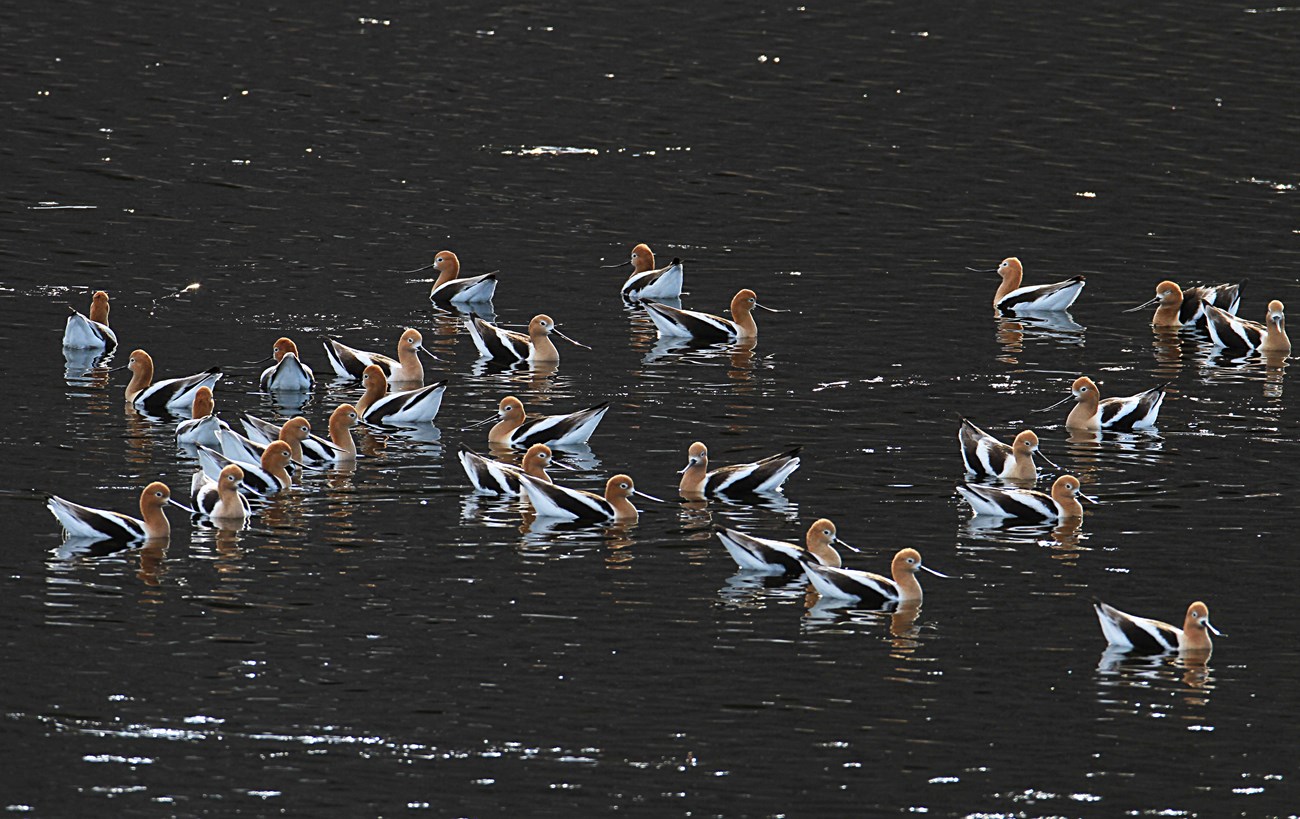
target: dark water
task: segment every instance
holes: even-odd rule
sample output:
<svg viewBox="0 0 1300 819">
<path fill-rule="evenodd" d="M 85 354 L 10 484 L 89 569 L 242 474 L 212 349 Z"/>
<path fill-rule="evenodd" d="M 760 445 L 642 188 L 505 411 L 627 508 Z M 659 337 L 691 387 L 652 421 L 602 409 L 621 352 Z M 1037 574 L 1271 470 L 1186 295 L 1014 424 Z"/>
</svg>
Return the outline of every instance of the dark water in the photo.
<svg viewBox="0 0 1300 819">
<path fill-rule="evenodd" d="M 1269 298 L 1300 304 L 1296 9 L 1223 4 L 855 4 L 854 10 L 763 3 L 712 8 L 578 4 L 260 5 L 217 1 L 199 9 L 73 2 L 4 10 L 4 184 L 0 191 L 0 333 L 8 353 L 4 494 L 3 802 L 10 813 L 42 815 L 691 815 L 1266 816 L 1294 813 L 1297 635 L 1293 613 L 1297 423 L 1285 362 L 1228 362 L 1119 311 L 1149 298 L 1155 283 L 1250 279 L 1242 313 L 1259 320 Z M 218 411 L 279 413 L 255 392 L 253 360 L 288 333 L 322 374 L 321 335 L 386 351 L 403 325 L 420 327 L 450 385 L 435 430 L 362 433 L 357 471 L 310 476 L 239 534 L 194 527 L 177 515 L 167 548 L 65 560 L 44 493 L 129 511 L 147 480 L 186 486 L 193 465 L 161 426 L 123 410 L 124 373 L 64 381 L 62 320 L 99 287 L 113 293 L 112 323 L 125 348 L 149 348 L 164 377 L 224 364 Z M 518 506 L 469 493 L 454 451 L 509 391 L 537 412 L 563 412 L 610 399 L 613 409 L 567 482 L 591 488 L 624 469 L 649 493 L 671 498 L 688 443 L 703 439 L 723 464 L 806 446 L 784 502 L 766 506 L 646 504 L 635 527 L 524 528 Z M 709 531 L 716 522 L 793 540 L 819 515 L 865 551 L 849 564 L 878 571 L 906 544 L 954 579 L 925 578 L 926 604 L 916 618 L 806 605 L 804 587 L 742 576 Z M 1047 452 L 1103 501 L 1077 530 L 984 528 L 956 501 L 958 413 L 1007 438 L 1033 424 Z M 761 316 L 757 351 L 661 350 L 617 297 L 623 274 L 603 269 L 639 240 L 687 260 L 687 305 L 717 312 L 741 286 L 790 314 Z M 565 346 L 553 375 L 482 368 L 456 322 L 431 313 L 417 268 L 443 247 L 457 251 L 468 275 L 500 269 L 496 316 L 514 323 L 546 310 L 593 352 Z M 1206 599 L 1223 636 L 1207 665 L 1108 658 L 1090 606 L 1091 598 L 1177 622 L 1191 599 Z M 1071 441 L 1060 414 L 1035 415 L 1084 372 L 1118 395 L 1174 380 L 1157 434 Z M 994 277 L 968 272 L 1018 254 L 1032 283 L 1085 273 L 1089 284 L 1064 327 L 995 321 L 989 313 Z M 304 408 L 317 428 L 352 388 L 330 385 Z M 198 293 L 153 303 L 197 280 Z"/>
</svg>

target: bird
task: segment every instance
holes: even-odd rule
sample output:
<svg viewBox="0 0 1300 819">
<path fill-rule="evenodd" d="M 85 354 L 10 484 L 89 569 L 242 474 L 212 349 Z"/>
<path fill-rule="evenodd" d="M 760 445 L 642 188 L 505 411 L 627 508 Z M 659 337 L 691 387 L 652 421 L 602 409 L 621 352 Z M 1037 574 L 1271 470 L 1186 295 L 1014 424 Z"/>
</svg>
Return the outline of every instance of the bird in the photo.
<svg viewBox="0 0 1300 819">
<path fill-rule="evenodd" d="M 362 379 L 365 392 L 355 408 L 366 423 L 396 425 L 430 423 L 435 419 L 440 408 L 447 382 L 443 380 L 413 390 L 388 393 L 386 379 L 381 368 L 374 364 L 367 366 Z"/>
<path fill-rule="evenodd" d="M 1070 394 L 1057 403 L 1037 411 L 1049 411 L 1073 399 L 1077 403 L 1066 418 L 1066 426 L 1073 429 L 1088 430 L 1110 429 L 1119 430 L 1136 430 L 1154 427 L 1164 399 L 1166 383 L 1131 396 L 1100 399 L 1097 385 L 1089 377 L 1078 377 L 1072 384 Z"/>
<path fill-rule="evenodd" d="M 725 466 L 710 471 L 707 446 L 699 441 L 691 443 L 688 452 L 688 462 L 680 472 L 679 493 L 682 497 L 697 499 L 705 496 L 728 495 L 739 495 L 760 492 L 780 491 L 782 484 L 801 464 L 799 456 L 802 447 L 797 447 L 781 454 L 773 455 L 756 462 Z"/>
<path fill-rule="evenodd" d="M 1265 325 L 1240 318 L 1217 307 L 1209 306 L 1205 308 L 1207 330 L 1213 343 L 1220 347 L 1237 350 L 1258 350 L 1265 353 L 1278 352 L 1288 353 L 1292 348 L 1285 328 L 1285 316 L 1283 302 L 1273 299 L 1268 306 Z"/>
<path fill-rule="evenodd" d="M 591 348 L 572 339 L 558 330 L 553 319 L 546 314 L 538 314 L 529 322 L 527 335 L 504 329 L 472 314 L 466 320 L 466 326 L 481 358 L 488 358 L 505 361 L 558 362 L 559 353 L 549 336 L 553 334 L 577 346 L 587 349 Z"/>
<path fill-rule="evenodd" d="M 108 294 L 101 290 L 93 294 L 88 317 L 73 309 L 67 320 L 62 347 L 70 349 L 99 350 L 108 353 L 116 349 L 118 342 L 115 334 L 108 325 L 110 308 Z"/>
<path fill-rule="evenodd" d="M 497 413 L 468 427 L 470 429 L 496 421 L 488 434 L 488 443 L 524 449 L 538 443 L 544 443 L 553 447 L 562 447 L 586 444 L 609 409 L 609 401 L 568 414 L 527 418 L 522 402 L 516 396 L 506 396 L 500 400 Z"/>
<path fill-rule="evenodd" d="M 1156 286 L 1156 295 L 1146 302 L 1123 312 L 1136 312 L 1154 304 L 1159 305 L 1154 313 L 1151 325 L 1160 328 L 1175 328 L 1204 324 L 1205 306 L 1215 306 L 1235 315 L 1240 304 L 1241 292 L 1246 282 L 1190 287 L 1185 292 L 1174 281 L 1164 280 Z"/>
<path fill-rule="evenodd" d="M 653 299 L 680 298 L 683 284 L 683 264 L 681 258 L 673 258 L 671 265 L 655 269 L 655 257 L 649 246 L 640 242 L 631 250 L 629 262 L 616 265 L 616 267 L 624 267 L 630 264 L 634 269 L 621 288 L 621 296 L 628 301 L 636 301 L 642 299 Z"/>
<path fill-rule="evenodd" d="M 484 493 L 504 495 L 520 495 L 522 491 L 518 474 L 522 472 L 547 483 L 553 482 L 545 470 L 552 460 L 552 450 L 545 444 L 534 444 L 527 450 L 520 466 L 490 459 L 477 453 L 462 443 L 459 448 L 458 459 L 475 490 Z"/>
<path fill-rule="evenodd" d="M 147 485 L 140 494 L 139 505 L 141 515 L 139 519 L 117 512 L 84 506 L 56 496 L 48 496 L 46 506 L 63 527 L 68 537 L 100 540 L 137 541 L 166 538 L 170 537 L 170 524 L 163 510 L 164 506 L 170 504 L 192 513 L 191 509 L 172 499 L 169 487 L 163 482 L 156 481 Z"/>
<path fill-rule="evenodd" d="M 201 469 L 194 473 L 191 484 L 191 500 L 197 513 L 212 519 L 243 524 L 252 514 L 251 507 L 247 498 L 238 491 L 244 481 L 244 470 L 237 464 L 228 464 L 222 468 L 216 480 L 207 477 Z"/>
<path fill-rule="evenodd" d="M 125 390 L 125 400 L 137 408 L 154 415 L 164 415 L 171 409 L 191 409 L 195 392 L 201 385 L 212 389 L 222 376 L 221 368 L 215 367 L 204 372 L 188 376 L 153 382 L 154 364 L 148 353 L 140 348 L 131 353 L 128 362 L 124 367 L 131 370 L 132 378 Z"/>
<path fill-rule="evenodd" d="M 1207 605 L 1199 600 L 1189 605 L 1181 629 L 1164 622 L 1128 614 L 1098 600 L 1094 606 L 1102 631 L 1111 647 L 1136 650 L 1141 653 L 1154 654 L 1176 651 L 1185 653 L 1208 652 L 1213 648 L 1210 633 L 1221 637 L 1221 632 L 1211 624 Z"/>
<path fill-rule="evenodd" d="M 1061 475 L 1053 484 L 1049 494 L 1034 490 L 997 487 L 977 484 L 968 484 L 957 487 L 958 492 L 967 500 L 976 516 L 1009 517 L 1040 520 L 1048 522 L 1082 517 L 1083 511 L 1079 498 L 1098 505 L 1098 500 L 1082 492 L 1079 479 L 1071 475 Z"/>
<path fill-rule="evenodd" d="M 540 480 L 522 472 L 519 476 L 522 485 L 539 518 L 589 522 L 631 522 L 637 520 L 639 513 L 629 500 L 634 494 L 659 502 L 663 502 L 635 489 L 632 478 L 625 474 L 616 475 L 608 479 L 603 497 L 593 493 L 577 490 Z"/>
<path fill-rule="evenodd" d="M 754 290 L 742 289 L 733 298 L 730 305 L 731 320 L 714 315 L 676 308 L 653 301 L 642 302 L 660 338 L 692 338 L 704 341 L 748 341 L 757 339 L 757 326 L 751 313 L 755 308 L 773 312 L 785 312 L 759 304 Z"/>
<path fill-rule="evenodd" d="M 286 337 L 281 337 L 274 343 L 272 355 L 276 363 L 262 371 L 259 380 L 260 390 L 267 392 L 277 391 L 284 392 L 307 392 L 313 389 L 315 383 L 314 372 L 299 359 L 298 348 L 292 340 Z"/>
<path fill-rule="evenodd" d="M 833 546 L 838 544 L 857 551 L 857 549 L 838 537 L 836 526 L 830 519 L 822 518 L 817 520 L 807 529 L 804 546 L 791 543 L 752 536 L 733 528 L 716 526 L 714 531 L 740 569 L 768 573 L 798 573 L 803 571 L 803 561 L 814 561 L 822 565 L 838 567 L 842 565 L 840 554 Z"/>
<path fill-rule="evenodd" d="M 1022 287 L 1023 266 L 1017 257 L 1008 257 L 994 270 L 1002 279 L 993 299 L 994 309 L 1012 312 L 1021 311 L 1065 311 L 1072 305 L 1085 286 L 1085 277 L 1079 276 L 1052 284 Z"/>
<path fill-rule="evenodd" d="M 356 349 L 343 344 L 334 338 L 327 338 L 324 344 L 328 359 L 337 376 L 344 379 L 361 379 L 366 367 L 372 364 L 379 366 L 390 383 L 423 383 L 424 369 L 418 353 L 423 352 L 435 361 L 437 357 L 423 345 L 421 333 L 413 328 L 405 328 L 400 335 L 397 345 L 397 360 L 378 353 Z"/>
<path fill-rule="evenodd" d="M 1032 430 L 1024 430 L 1017 434 L 1012 445 L 1008 446 L 975 425 L 966 418 L 962 418 L 958 434 L 959 447 L 967 472 L 978 477 L 995 477 L 1033 482 L 1037 477 L 1037 469 L 1033 456 L 1037 454 L 1053 467 L 1060 468 L 1040 452 L 1038 436 Z"/>
<path fill-rule="evenodd" d="M 258 462 L 231 459 L 222 453 L 206 447 L 198 447 L 199 460 L 203 473 L 209 478 L 217 481 L 223 468 L 233 463 L 239 466 L 244 472 L 243 486 L 252 494 L 263 496 L 274 494 L 291 486 L 292 480 L 287 470 L 292 461 L 292 455 L 288 442 L 274 441 L 266 446 Z"/>
<path fill-rule="evenodd" d="M 302 463 L 309 465 L 343 462 L 356 459 L 356 446 L 350 430 L 357 422 L 359 416 L 352 404 L 342 404 L 331 413 L 328 425 L 330 438 L 326 438 L 313 434 L 300 441 Z M 276 423 L 246 413 L 240 420 L 246 435 L 250 440 L 259 444 L 266 444 L 281 438 L 285 425 L 307 420 L 299 417 L 283 423 Z"/>
<path fill-rule="evenodd" d="M 429 299 L 433 305 L 446 309 L 454 305 L 487 302 L 493 298 L 497 282 L 495 272 L 467 278 L 459 278 L 460 264 L 458 257 L 451 251 L 444 250 L 437 253 L 433 262 L 421 270 L 433 267 L 440 274 L 431 289 Z"/>
<path fill-rule="evenodd" d="M 270 441 L 263 442 L 250 436 L 242 435 L 232 430 L 224 430 L 218 433 L 219 449 L 226 457 L 239 461 L 259 462 Z M 274 440 L 283 441 L 289 445 L 293 463 L 305 464 L 303 444 L 311 438 L 311 426 L 307 419 L 301 415 L 283 422 Z"/>
<path fill-rule="evenodd" d="M 221 446 L 217 436 L 217 430 L 230 429 L 228 425 L 215 414 L 214 396 L 209 386 L 200 386 L 195 390 L 191 408 L 191 418 L 178 422 L 176 429 L 177 443 L 195 445 L 200 444 L 214 448 Z"/>
<path fill-rule="evenodd" d="M 920 603 L 924 594 L 915 574 L 922 569 L 938 577 L 949 577 L 924 565 L 920 554 L 915 548 L 904 548 L 896 553 L 891 563 L 891 578 L 865 571 L 825 566 L 807 559 L 801 561 L 806 575 L 820 595 L 825 598 L 849 601 L 859 601 L 873 607 L 884 607 L 900 603 Z"/>
</svg>

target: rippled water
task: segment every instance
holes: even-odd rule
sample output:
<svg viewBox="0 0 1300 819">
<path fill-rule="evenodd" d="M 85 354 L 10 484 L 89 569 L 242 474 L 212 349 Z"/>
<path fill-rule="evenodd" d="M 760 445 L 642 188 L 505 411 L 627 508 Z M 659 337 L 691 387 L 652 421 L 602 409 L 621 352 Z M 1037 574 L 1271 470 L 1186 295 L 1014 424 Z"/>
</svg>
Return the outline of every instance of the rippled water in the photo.
<svg viewBox="0 0 1300 819">
<path fill-rule="evenodd" d="M 1124 314 L 1166 276 L 1182 283 L 1250 278 L 1241 312 L 1258 320 L 1269 297 L 1297 303 L 1295 10 L 1205 3 L 1040 7 L 871 3 L 848 10 L 776 4 L 709 8 L 566 4 L 256 8 L 220 1 L 192 11 L 149 2 L 5 10 L 6 184 L 0 194 L 0 335 L 9 353 L 2 509 L 12 533 L 5 550 L 4 806 L 33 815 L 570 815 L 618 809 L 648 815 L 1284 815 L 1296 806 L 1289 746 L 1297 651 L 1290 605 L 1297 427 L 1285 361 L 1224 361 L 1188 335 L 1152 334 L 1144 314 Z M 286 333 L 323 374 L 322 335 L 387 351 L 404 325 L 421 328 L 450 386 L 435 428 L 361 431 L 357 470 L 309 475 L 240 533 L 194 526 L 175 515 L 167 548 L 67 557 L 44 494 L 128 511 L 149 479 L 184 487 L 194 464 L 162 425 L 123 409 L 124 373 L 86 372 L 58 349 L 64 316 L 107 288 L 123 350 L 147 347 L 164 377 L 224 365 L 219 413 L 292 414 L 255 392 L 255 360 Z M 761 505 L 646 503 L 637 525 L 582 528 L 525 526 L 518 504 L 471 494 L 454 455 L 461 441 L 486 450 L 482 430 L 462 431 L 510 392 L 547 414 L 612 401 L 610 416 L 561 480 L 590 488 L 624 469 L 649 493 L 670 499 L 690 441 L 705 440 L 719 464 L 805 446 L 785 497 Z M 741 575 L 710 531 L 716 523 L 792 540 L 821 515 L 864 552 L 848 564 L 882 572 L 894 550 L 909 544 L 953 579 L 926 578 L 923 609 L 893 614 L 811 605 L 803 585 Z M 959 414 L 1006 438 L 1031 424 L 1049 454 L 1103 501 L 1079 527 L 987 527 L 957 501 Z M 666 348 L 617 296 L 623 273 L 603 269 L 639 241 L 686 260 L 687 306 L 718 312 L 745 285 L 786 315 L 761 314 L 757 349 Z M 566 346 L 554 373 L 482 367 L 455 319 L 431 312 L 419 267 L 443 246 L 457 251 L 468 275 L 500 270 L 496 318 L 517 323 L 545 310 L 594 352 Z M 1175 622 L 1192 599 L 1205 599 L 1224 633 L 1208 664 L 1107 655 L 1090 606 L 1092 598 Z M 1173 381 L 1157 433 L 1072 440 L 1052 404 L 1082 372 L 1114 396 Z M 1089 285 L 1067 321 L 997 320 L 988 308 L 996 279 L 970 271 L 1019 255 L 1033 284 L 1086 273 Z M 329 384 L 302 409 L 317 428 L 355 388 Z"/>
</svg>

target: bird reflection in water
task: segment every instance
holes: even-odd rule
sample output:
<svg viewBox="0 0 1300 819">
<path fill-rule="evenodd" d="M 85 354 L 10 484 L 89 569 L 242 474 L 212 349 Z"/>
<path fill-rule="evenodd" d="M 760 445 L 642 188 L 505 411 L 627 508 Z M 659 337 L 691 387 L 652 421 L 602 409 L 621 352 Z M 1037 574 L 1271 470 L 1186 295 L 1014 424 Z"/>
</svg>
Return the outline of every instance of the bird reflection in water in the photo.
<svg viewBox="0 0 1300 819">
<path fill-rule="evenodd" d="M 786 575 L 741 570 L 728 578 L 724 586 L 717 591 L 722 602 L 734 607 L 760 609 L 773 601 L 796 602 L 807 607 L 807 591 L 812 588 L 803 575 Z"/>
<path fill-rule="evenodd" d="M 974 540 L 1015 548 L 1034 545 L 1051 549 L 1053 558 L 1074 564 L 1086 549 L 1082 544 L 1089 537 L 1083 530 L 1083 518 L 1067 518 L 1057 522 L 1030 524 L 1015 518 L 995 518 L 984 516 L 975 516 L 960 524 L 958 533 Z"/>
<path fill-rule="evenodd" d="M 1183 338 L 1177 327 L 1153 327 L 1153 354 L 1158 366 L 1155 370 L 1155 377 L 1159 380 L 1173 380 L 1181 373 L 1183 356 L 1182 347 Z"/>
<path fill-rule="evenodd" d="M 126 434 L 126 449 L 125 456 L 128 463 L 139 465 L 143 471 L 153 470 L 154 456 L 153 451 L 154 441 L 151 432 L 154 427 L 147 418 L 128 403 L 125 407 Z"/>
<path fill-rule="evenodd" d="M 1135 713 L 1145 709 L 1136 702 L 1130 702 L 1117 696 L 1118 688 L 1138 689 L 1140 698 L 1144 701 L 1150 699 L 1152 689 L 1164 688 L 1178 679 L 1187 688 L 1182 699 L 1189 706 L 1203 707 L 1209 704 L 1209 694 L 1215 687 L 1208 663 L 1212 652 L 1205 651 L 1157 654 L 1136 654 L 1122 649 L 1108 648 L 1102 653 L 1098 666 L 1099 681 L 1106 687 L 1109 701 L 1122 703 Z"/>
<path fill-rule="evenodd" d="M 1013 316 L 996 316 L 996 339 L 1003 352 L 996 360 L 1006 364 L 1016 365 L 1020 363 L 1018 357 L 1022 353 L 1026 341 L 1049 341 L 1066 344 L 1083 345 L 1086 327 L 1078 324 L 1067 311 L 1059 311 L 1036 313 L 1022 311 Z"/>
<path fill-rule="evenodd" d="M 891 656 L 902 658 L 913 653 L 919 644 L 920 627 L 917 623 L 921 608 L 921 601 L 889 604 L 879 609 L 860 609 L 852 602 L 829 600 L 818 595 L 810 588 L 803 626 L 806 631 L 856 631 L 858 626 L 867 626 L 874 632 L 878 630 L 881 623 L 888 617 L 888 628 L 892 650 Z"/>
<path fill-rule="evenodd" d="M 65 380 L 68 386 L 88 388 L 95 391 L 93 395 L 100 395 L 109 388 L 110 371 L 107 364 L 113 359 L 113 352 L 105 353 L 101 350 L 62 348 L 65 359 Z"/>
</svg>

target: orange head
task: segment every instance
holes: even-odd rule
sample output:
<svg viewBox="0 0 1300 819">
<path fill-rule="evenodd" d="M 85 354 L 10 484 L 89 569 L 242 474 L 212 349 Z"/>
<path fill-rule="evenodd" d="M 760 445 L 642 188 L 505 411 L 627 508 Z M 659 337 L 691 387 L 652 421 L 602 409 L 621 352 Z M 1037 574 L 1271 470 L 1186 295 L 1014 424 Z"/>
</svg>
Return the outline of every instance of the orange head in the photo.
<svg viewBox="0 0 1300 819">
<path fill-rule="evenodd" d="M 207 417 L 213 413 L 215 406 L 212 390 L 208 386 L 204 385 L 198 388 L 195 392 L 192 404 L 192 417 L 196 419 Z"/>
<path fill-rule="evenodd" d="M 286 337 L 281 337 L 273 344 L 273 356 L 275 361 L 278 362 L 287 354 L 291 353 L 298 358 L 298 349 L 293 341 Z"/>
<path fill-rule="evenodd" d="M 630 261 L 633 267 L 633 273 L 639 273 L 646 272 L 654 269 L 655 261 L 654 255 L 649 246 L 643 243 L 639 243 L 632 250 L 630 256 Z"/>
</svg>

